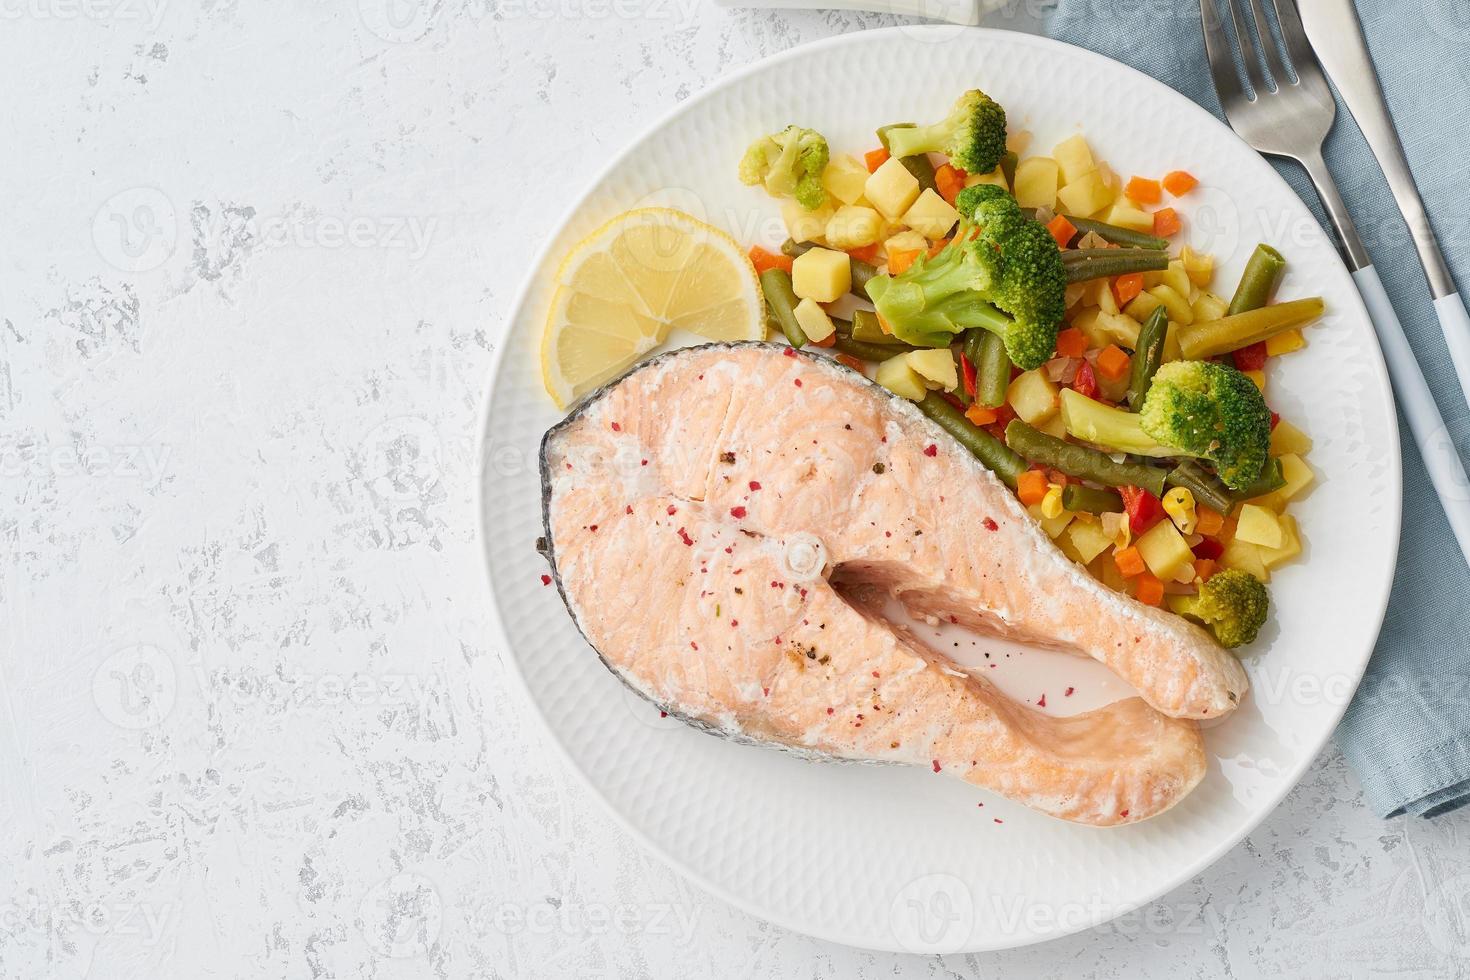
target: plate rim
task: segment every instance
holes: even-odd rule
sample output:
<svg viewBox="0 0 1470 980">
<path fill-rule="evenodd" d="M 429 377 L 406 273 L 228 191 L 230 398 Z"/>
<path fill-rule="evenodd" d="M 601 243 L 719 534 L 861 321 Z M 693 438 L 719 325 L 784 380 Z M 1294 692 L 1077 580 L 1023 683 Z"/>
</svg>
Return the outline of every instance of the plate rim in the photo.
<svg viewBox="0 0 1470 980">
<path fill-rule="evenodd" d="M 1203 106 L 1139 69 L 1089 49 L 1042 35 L 985 27 L 958 27 L 933 23 L 893 26 L 839 34 L 792 46 L 720 76 L 643 127 L 586 180 L 581 191 L 548 228 L 547 237 L 534 254 L 493 335 L 494 344 L 479 405 L 479 439 L 474 470 L 476 538 L 479 545 L 481 570 L 490 599 L 485 612 L 491 635 L 510 656 L 501 658 L 509 676 L 565 767 L 624 832 L 690 883 L 753 917 L 824 941 L 877 952 L 919 955 L 896 944 L 882 944 L 835 932 L 815 924 L 778 918 L 695 871 L 634 824 L 602 792 L 573 757 L 532 692 L 501 617 L 491 564 L 486 520 L 486 474 L 496 382 L 506 354 L 510 327 L 523 317 L 537 281 L 544 272 L 564 227 L 582 210 L 602 182 L 659 131 L 720 92 L 775 65 L 822 49 L 899 37 L 919 41 L 927 35 L 982 37 L 1006 45 L 1032 46 L 1092 62 L 1139 77 L 1164 100 L 1173 101 L 1202 124 L 1245 148 L 1276 183 L 1320 225 L 1308 205 L 1269 162 Z M 1332 248 L 1332 257 L 1353 287 L 1343 310 L 1368 324 L 1367 360 L 1379 383 L 1378 393 L 1387 417 L 1391 466 L 1384 476 L 1392 503 L 1388 515 L 1395 558 L 1379 573 L 1377 610 L 1370 639 L 1354 660 L 1352 694 L 1333 707 L 1332 724 L 1320 738 L 1307 743 L 1310 747 L 1274 794 L 1219 843 L 1138 900 L 1133 908 L 1146 906 L 1207 870 L 1268 818 L 1297 785 L 1335 733 L 1366 672 L 1388 608 L 1402 532 L 1403 460 L 1395 397 L 1374 323 L 1339 252 Z M 951 953 L 993 952 L 1050 942 L 1107 923 L 1128 910 L 1122 907 L 1042 935 L 1028 934 L 1009 941 L 976 944 L 969 941 Z"/>
</svg>

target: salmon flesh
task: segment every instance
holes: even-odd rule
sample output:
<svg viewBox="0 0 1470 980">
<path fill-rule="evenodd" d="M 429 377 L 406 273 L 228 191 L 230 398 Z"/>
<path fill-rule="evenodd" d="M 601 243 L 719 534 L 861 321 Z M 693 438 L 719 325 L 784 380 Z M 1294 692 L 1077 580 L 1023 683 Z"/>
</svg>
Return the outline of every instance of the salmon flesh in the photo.
<svg viewBox="0 0 1470 980">
<path fill-rule="evenodd" d="M 548 559 L 572 619 L 612 671 L 664 710 L 714 733 L 822 757 L 908 763 L 951 774 L 1059 818 L 1098 826 L 1136 822 L 1169 809 L 1202 779 L 1206 762 L 1196 719 L 1221 717 L 1235 708 L 1248 687 L 1241 665 L 1196 625 L 1111 590 L 1061 553 L 1003 483 L 914 406 L 831 359 L 777 345 L 754 343 L 686 348 L 644 363 L 591 397 L 544 437 L 541 462 Z M 1054 717 L 1011 700 L 883 616 L 891 599 L 917 617 L 1095 658 L 1133 686 L 1140 695 L 1073 717 Z"/>
</svg>

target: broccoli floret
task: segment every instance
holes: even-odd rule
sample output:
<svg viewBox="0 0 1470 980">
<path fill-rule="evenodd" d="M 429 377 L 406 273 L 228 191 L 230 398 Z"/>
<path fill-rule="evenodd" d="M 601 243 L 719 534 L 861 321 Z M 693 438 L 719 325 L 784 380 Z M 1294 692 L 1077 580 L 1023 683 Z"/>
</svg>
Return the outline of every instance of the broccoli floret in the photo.
<svg viewBox="0 0 1470 980">
<path fill-rule="evenodd" d="M 980 327 L 1000 335 L 1012 362 L 1028 370 L 1045 362 L 1054 352 L 1058 326 L 1065 309 L 1065 272 L 1056 243 L 1044 228 L 1022 215 L 1013 197 L 998 187 L 980 185 L 963 191 L 959 198 L 965 218 L 951 242 L 932 259 L 917 261 L 899 277 L 878 276 L 868 282 L 867 292 L 896 337 L 920 346 L 944 346 L 965 329 Z"/>
<path fill-rule="evenodd" d="M 1270 413 L 1259 389 L 1248 377 L 1232 367 L 1209 361 L 1175 361 L 1161 366 L 1147 392 L 1138 418 L 1144 432 L 1161 443 L 1212 463 L 1223 482 L 1232 489 L 1240 489 L 1259 477 L 1269 455 Z"/>
<path fill-rule="evenodd" d="M 1175 612 L 1201 622 L 1210 628 L 1218 642 L 1227 649 L 1253 643 L 1268 616 L 1269 599 L 1265 585 L 1249 573 L 1238 569 L 1227 569 L 1218 572 L 1204 582 L 1196 595 L 1172 597 L 1169 605 Z"/>
<path fill-rule="evenodd" d="M 762 184 L 772 196 L 792 196 L 806 210 L 817 210 L 826 203 L 827 195 L 821 181 L 822 173 L 829 161 L 830 151 L 826 139 L 815 130 L 793 125 L 778 133 L 758 139 L 748 147 L 740 162 L 739 178 L 746 185 Z"/>
<path fill-rule="evenodd" d="M 963 93 L 945 119 L 932 125 L 896 128 L 888 131 L 888 150 L 893 157 L 902 157 L 931 152 L 947 154 L 954 165 L 970 173 L 989 173 L 997 167 L 1006 150 L 1006 118 L 1004 109 L 978 88 Z"/>
</svg>

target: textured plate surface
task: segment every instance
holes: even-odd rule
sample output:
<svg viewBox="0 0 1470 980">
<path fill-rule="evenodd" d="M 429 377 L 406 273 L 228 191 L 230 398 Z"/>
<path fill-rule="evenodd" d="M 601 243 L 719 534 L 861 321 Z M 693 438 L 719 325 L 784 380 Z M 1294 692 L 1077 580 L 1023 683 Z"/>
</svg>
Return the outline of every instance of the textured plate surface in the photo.
<svg viewBox="0 0 1470 980">
<path fill-rule="evenodd" d="M 702 886 L 758 916 L 819 937 L 874 949 L 944 952 L 1006 948 L 1060 936 L 1128 912 L 1193 876 L 1242 838 L 1282 799 L 1329 737 L 1360 678 L 1387 603 L 1400 519 L 1399 451 L 1389 386 L 1372 330 L 1350 279 L 1308 212 L 1270 167 L 1199 107 L 1144 75 L 1088 52 L 1023 34 L 915 26 L 860 33 L 797 49 L 733 75 L 687 103 L 615 159 L 549 240 L 505 326 L 486 408 L 481 518 L 494 609 L 508 655 L 554 738 L 589 786 L 632 833 Z M 982 86 L 1007 107 L 1013 130 L 1029 129 L 1042 149 L 1082 128 L 1097 154 L 1125 176 L 1187 167 L 1203 184 L 1179 205 L 1192 244 L 1218 256 L 1220 288 L 1228 291 L 1257 240 L 1276 242 L 1292 264 L 1284 295 L 1323 294 L 1330 308 L 1303 351 L 1272 367 L 1268 399 L 1314 438 L 1317 490 L 1294 508 L 1307 541 L 1306 556 L 1274 577 L 1274 619 L 1246 659 L 1255 691 L 1238 713 L 1206 733 L 1211 769 L 1202 785 L 1175 810 L 1144 824 L 1103 831 L 1064 824 L 925 770 L 807 763 L 779 752 L 730 744 L 661 717 L 608 672 L 578 634 L 554 591 L 540 582 L 537 440 L 560 417 L 540 387 L 536 353 L 552 275 L 566 248 L 620 210 L 652 204 L 680 207 L 746 241 L 776 245 L 783 235 L 775 201 L 735 180 L 735 164 L 749 137 L 795 122 L 820 128 L 840 153 L 870 149 L 877 123 L 939 116 L 961 89 Z"/>
</svg>

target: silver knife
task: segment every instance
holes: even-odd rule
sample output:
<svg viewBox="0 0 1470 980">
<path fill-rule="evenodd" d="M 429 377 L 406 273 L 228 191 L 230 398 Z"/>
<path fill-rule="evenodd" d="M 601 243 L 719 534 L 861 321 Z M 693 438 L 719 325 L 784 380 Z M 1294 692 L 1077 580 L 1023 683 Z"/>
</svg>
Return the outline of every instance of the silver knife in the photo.
<svg viewBox="0 0 1470 980">
<path fill-rule="evenodd" d="M 1298 6 L 1305 31 L 1330 80 L 1337 89 L 1379 163 L 1399 209 L 1407 223 L 1422 264 L 1462 392 L 1470 399 L 1470 318 L 1442 254 L 1404 154 L 1402 145 L 1388 111 L 1353 0 L 1299 0 Z"/>
</svg>

